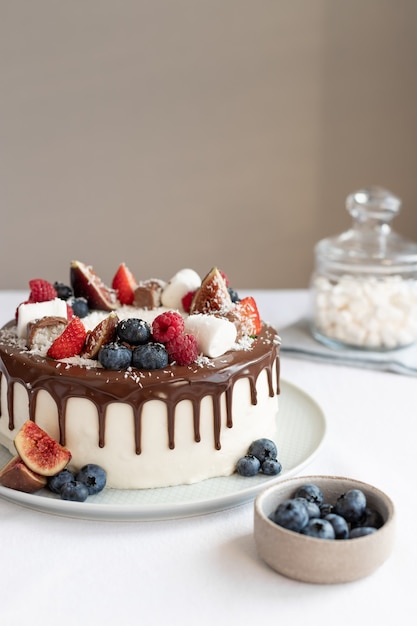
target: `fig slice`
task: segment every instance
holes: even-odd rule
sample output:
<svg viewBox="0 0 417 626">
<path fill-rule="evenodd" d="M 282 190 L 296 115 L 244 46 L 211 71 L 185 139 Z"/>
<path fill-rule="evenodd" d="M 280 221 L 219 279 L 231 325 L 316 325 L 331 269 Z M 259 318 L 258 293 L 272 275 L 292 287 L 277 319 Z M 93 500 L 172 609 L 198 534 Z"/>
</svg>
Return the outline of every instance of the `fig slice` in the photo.
<svg viewBox="0 0 417 626">
<path fill-rule="evenodd" d="M 107 286 L 97 274 L 92 267 L 76 260 L 71 262 L 70 273 L 70 281 L 75 297 L 84 297 L 87 301 L 90 308 L 95 309 L 109 311 L 113 310 L 117 307 L 118 303 L 115 290 Z"/>
<path fill-rule="evenodd" d="M 14 442 L 17 451 L 26 466 L 33 471 L 43 476 L 53 476 L 66 467 L 72 456 L 70 451 L 51 437 L 32 420 L 27 420 L 23 425 L 15 437 Z"/>
<path fill-rule="evenodd" d="M 190 314 L 202 313 L 205 314 L 211 314 L 215 313 L 224 315 L 232 308 L 233 304 L 224 278 L 218 269 L 215 266 L 203 279 L 201 285 L 196 291 L 192 300 L 190 310 Z"/>
<path fill-rule="evenodd" d="M 47 478 L 36 473 L 26 466 L 19 455 L 15 455 L 0 471 L 0 484 L 9 488 L 31 494 L 37 492 L 47 484 Z"/>
</svg>

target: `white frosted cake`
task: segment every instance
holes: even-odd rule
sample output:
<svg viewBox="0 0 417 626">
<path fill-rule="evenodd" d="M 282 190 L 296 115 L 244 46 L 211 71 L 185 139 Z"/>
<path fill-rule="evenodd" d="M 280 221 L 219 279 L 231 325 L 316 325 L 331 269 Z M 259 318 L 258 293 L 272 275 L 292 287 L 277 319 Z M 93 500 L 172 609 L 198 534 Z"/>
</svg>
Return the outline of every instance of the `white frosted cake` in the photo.
<svg viewBox="0 0 417 626">
<path fill-rule="evenodd" d="M 100 465 L 107 472 L 107 488 L 141 489 L 193 483 L 207 478 L 233 474 L 238 458 L 246 454 L 250 443 L 259 438 L 275 439 L 279 388 L 279 338 L 274 328 L 260 321 L 253 298 L 240 300 L 228 286 L 226 278 L 214 268 L 202 281 L 192 270 L 181 270 L 169 282 L 154 279 L 138 283 L 124 266 L 122 279 L 112 281 L 113 288 L 107 288 L 90 267 L 75 261 L 71 266 L 72 296 L 66 300 L 49 293 L 42 303 L 32 296 L 18 308 L 17 317 L 0 331 L 0 443 L 16 455 L 13 440 L 25 421 L 33 420 L 51 436 L 71 451 L 70 468 L 77 470 L 88 462 Z M 117 368 L 119 355 L 140 353 L 142 344 L 129 344 L 119 330 L 121 321 L 141 320 L 153 332 L 146 342 L 147 350 L 159 345 L 167 360 L 147 369 L 137 360 Z M 88 314 L 81 318 L 73 314 L 74 298 L 87 300 Z M 116 343 L 116 358 L 110 349 Z"/>
</svg>

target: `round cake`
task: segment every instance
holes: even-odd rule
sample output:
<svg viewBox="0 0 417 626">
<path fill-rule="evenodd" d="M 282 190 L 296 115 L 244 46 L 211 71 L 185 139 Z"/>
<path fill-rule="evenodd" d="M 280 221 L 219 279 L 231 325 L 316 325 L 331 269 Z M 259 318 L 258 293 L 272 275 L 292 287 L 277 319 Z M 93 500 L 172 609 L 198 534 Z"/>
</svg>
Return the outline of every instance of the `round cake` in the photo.
<svg viewBox="0 0 417 626">
<path fill-rule="evenodd" d="M 0 442 L 15 454 L 14 437 L 27 419 L 35 422 L 52 437 L 70 450 L 72 457 L 69 467 L 76 470 L 88 463 L 98 464 L 106 470 L 108 488 L 129 489 L 151 488 L 194 483 L 208 478 L 233 474 L 239 458 L 246 454 L 251 441 L 261 438 L 276 439 L 279 384 L 279 337 L 272 327 L 260 321 L 256 305 L 252 298 L 241 299 L 228 285 L 227 278 L 214 267 L 202 281 L 192 270 L 182 270 L 167 282 L 153 279 L 139 283 L 122 263 L 108 289 L 89 266 L 74 261 L 71 265 L 71 295 L 58 297 L 59 283 L 45 296 L 37 283 L 37 294 L 19 307 L 15 319 L 0 330 Z M 148 356 L 156 346 L 166 353 L 166 361 L 148 366 L 134 360 L 120 368 L 113 351 L 136 355 L 144 346 L 125 341 L 120 329 L 124 320 L 145 324 L 151 335 L 145 343 Z M 75 314 L 80 303 L 87 303 L 88 310 L 82 318 Z M 82 339 L 73 329 L 84 328 Z"/>
</svg>

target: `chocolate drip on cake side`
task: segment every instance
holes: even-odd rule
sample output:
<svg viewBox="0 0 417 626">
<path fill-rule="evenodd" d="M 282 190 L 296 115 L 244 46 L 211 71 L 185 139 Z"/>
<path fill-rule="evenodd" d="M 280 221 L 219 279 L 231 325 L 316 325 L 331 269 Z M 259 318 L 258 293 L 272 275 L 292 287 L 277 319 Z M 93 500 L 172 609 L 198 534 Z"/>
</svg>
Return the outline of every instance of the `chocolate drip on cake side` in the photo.
<svg viewBox="0 0 417 626">
<path fill-rule="evenodd" d="M 175 449 L 175 431 L 176 407 L 183 400 L 189 400 L 192 406 L 195 442 L 200 442 L 200 418 L 201 400 L 205 397 L 211 397 L 213 405 L 213 444 L 216 449 L 221 449 L 221 396 L 225 393 L 226 427 L 233 428 L 233 387 L 238 380 L 244 378 L 249 382 L 251 401 L 253 405 L 257 404 L 257 381 L 261 371 L 266 370 L 270 397 L 279 394 L 279 344 L 274 341 L 276 334 L 272 328 L 264 326 L 261 335 L 253 344 L 250 350 L 233 351 L 211 361 L 210 366 L 173 366 L 144 373 L 139 370 L 128 372 L 115 372 L 98 368 L 88 368 L 77 365 L 70 366 L 17 349 L 6 347 L 0 340 L 0 386 L 7 382 L 7 400 L 10 430 L 14 429 L 14 384 L 21 383 L 28 393 L 29 419 L 35 421 L 37 396 L 40 390 L 46 390 L 56 403 L 61 444 L 65 446 L 66 430 L 65 418 L 67 401 L 74 396 L 90 400 L 96 408 L 98 417 L 98 447 L 104 447 L 106 443 L 106 411 L 110 403 L 121 402 L 128 404 L 132 409 L 134 424 L 136 454 L 141 454 L 142 438 L 142 414 L 144 405 L 151 400 L 158 400 L 165 403 L 167 411 L 167 432 L 169 449 Z M 272 372 L 276 364 L 276 384 L 274 389 Z M 3 413 L 0 405 L 0 420 Z"/>
</svg>

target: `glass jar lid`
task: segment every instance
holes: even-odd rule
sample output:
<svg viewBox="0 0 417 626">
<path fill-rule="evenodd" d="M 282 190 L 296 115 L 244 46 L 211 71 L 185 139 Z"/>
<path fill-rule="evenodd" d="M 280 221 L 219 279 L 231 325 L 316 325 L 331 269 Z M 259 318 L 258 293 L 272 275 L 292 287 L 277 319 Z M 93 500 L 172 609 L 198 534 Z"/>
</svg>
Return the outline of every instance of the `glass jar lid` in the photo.
<svg viewBox="0 0 417 626">
<path fill-rule="evenodd" d="M 369 273 L 386 275 L 387 274 L 417 272 L 417 243 L 400 236 L 391 228 L 391 220 L 399 213 L 401 206 L 401 200 L 390 192 L 380 187 L 371 187 L 354 192 L 347 197 L 346 207 L 353 219 L 352 227 L 341 235 L 321 240 L 316 245 L 315 249 L 317 265 L 326 264 L 331 265 L 334 270 L 342 272 Z"/>
</svg>

